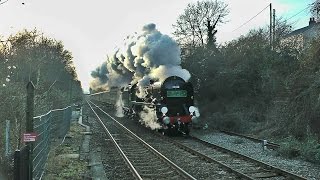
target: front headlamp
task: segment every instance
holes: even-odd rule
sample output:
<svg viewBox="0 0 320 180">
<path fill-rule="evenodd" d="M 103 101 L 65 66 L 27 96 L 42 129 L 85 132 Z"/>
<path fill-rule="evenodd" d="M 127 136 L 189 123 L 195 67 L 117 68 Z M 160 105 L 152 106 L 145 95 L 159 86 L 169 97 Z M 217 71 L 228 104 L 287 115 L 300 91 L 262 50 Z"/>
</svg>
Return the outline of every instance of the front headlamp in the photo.
<svg viewBox="0 0 320 180">
<path fill-rule="evenodd" d="M 197 109 L 193 106 L 190 106 L 189 109 L 189 111 L 191 114 L 195 112 L 196 110 Z"/>
<path fill-rule="evenodd" d="M 168 125 L 170 122 L 170 118 L 166 116 L 162 118 L 164 119 L 163 120 L 164 124 Z"/>
<path fill-rule="evenodd" d="M 161 107 L 161 111 L 164 115 L 165 114 L 168 112 L 168 108 L 164 106 L 165 107 Z"/>
</svg>

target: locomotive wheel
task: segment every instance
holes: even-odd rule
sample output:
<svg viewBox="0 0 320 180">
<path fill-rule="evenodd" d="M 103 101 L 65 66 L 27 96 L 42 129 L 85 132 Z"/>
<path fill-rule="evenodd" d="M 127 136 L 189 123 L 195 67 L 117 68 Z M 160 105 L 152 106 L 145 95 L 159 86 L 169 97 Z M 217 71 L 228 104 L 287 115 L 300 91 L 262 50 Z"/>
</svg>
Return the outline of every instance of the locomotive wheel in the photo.
<svg viewBox="0 0 320 180">
<path fill-rule="evenodd" d="M 190 131 L 189 126 L 189 124 L 184 124 L 184 127 L 183 128 L 186 135 L 189 135 Z"/>
<path fill-rule="evenodd" d="M 178 126 L 174 126 L 176 127 L 171 127 L 167 130 L 169 130 L 169 135 L 172 136 L 177 136 L 179 132 L 178 130 Z"/>
<path fill-rule="evenodd" d="M 163 135 L 165 135 L 165 130 L 163 129 L 158 129 L 157 131 Z"/>
<path fill-rule="evenodd" d="M 189 135 L 190 131 L 189 127 L 187 126 L 189 125 L 185 125 L 185 132 L 187 136 Z"/>
</svg>

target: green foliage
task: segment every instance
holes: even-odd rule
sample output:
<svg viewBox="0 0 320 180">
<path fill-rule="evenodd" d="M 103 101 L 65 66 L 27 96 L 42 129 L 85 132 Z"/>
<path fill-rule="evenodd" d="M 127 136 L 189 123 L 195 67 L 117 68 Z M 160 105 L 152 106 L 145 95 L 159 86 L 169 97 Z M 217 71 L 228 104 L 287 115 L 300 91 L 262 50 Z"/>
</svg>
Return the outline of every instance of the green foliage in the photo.
<svg viewBox="0 0 320 180">
<path fill-rule="evenodd" d="M 252 30 L 246 35 L 216 48 L 187 46 L 183 50 L 183 66 L 191 72 L 192 76 L 191 80 L 196 88 L 196 93 L 202 118 L 207 121 L 210 127 L 240 132 L 255 133 L 263 133 L 264 137 L 287 138 L 279 152 L 288 157 L 295 157 L 301 155 L 306 159 L 316 162 L 319 158 L 319 149 L 316 141 L 306 141 L 309 131 L 318 135 L 320 140 L 320 100 L 319 96 L 320 88 L 320 38 L 316 39 L 308 45 L 303 46 L 293 38 L 285 39 L 285 33 L 290 32 L 290 27 L 285 21 L 281 21 L 276 30 L 276 40 L 271 50 L 267 29 Z"/>
<path fill-rule="evenodd" d="M 309 134 L 307 138 L 301 141 L 298 141 L 295 137 L 291 136 L 287 138 L 283 139 L 280 148 L 278 149 L 278 153 L 286 157 L 291 158 L 295 158 L 300 156 L 307 160 L 308 161 L 315 163 L 320 164 L 320 145 L 317 141 L 317 137 Z"/>
<path fill-rule="evenodd" d="M 193 83 L 196 84 L 198 99 L 201 107 L 202 115 L 211 119 L 215 125 L 219 124 L 225 128 L 232 130 L 246 129 L 246 126 L 242 122 L 244 118 L 250 121 L 258 121 L 265 118 L 261 114 L 260 110 L 264 110 L 266 98 L 259 96 L 265 91 L 273 92 L 273 89 L 268 89 L 264 87 L 269 82 L 269 76 L 265 74 L 270 72 L 273 53 L 268 45 L 268 41 L 263 30 L 252 31 L 246 36 L 233 41 L 217 49 L 203 48 L 192 49 L 189 53 L 185 53 L 183 57 L 184 66 L 190 71 L 193 77 Z M 214 112 L 221 112 L 223 118 L 218 119 L 212 117 Z M 251 113 L 248 117 L 245 112 L 253 108 L 258 112 Z M 210 109 L 206 107 L 211 107 Z"/>
<path fill-rule="evenodd" d="M 5 120 L 10 120 L 11 126 L 10 132 L 11 136 L 11 150 L 16 149 L 20 143 L 20 136 L 25 130 L 25 114 L 26 92 L 26 85 L 31 80 L 35 86 L 35 116 L 43 114 L 52 109 L 65 107 L 76 101 L 82 100 L 82 91 L 80 82 L 78 81 L 72 60 L 72 55 L 69 51 L 65 50 L 62 42 L 46 37 L 41 33 L 36 30 L 29 31 L 25 30 L 13 35 L 12 35 L 0 45 L 0 112 L 1 116 L 0 121 L 0 132 L 4 131 Z M 1 160 L 4 153 L 4 143 L 1 137 L 0 146 Z"/>
<path fill-rule="evenodd" d="M 320 145 L 317 141 L 316 137 L 308 137 L 305 142 L 301 145 L 301 149 L 302 155 L 305 159 L 311 162 L 317 163 L 320 164 Z"/>
<path fill-rule="evenodd" d="M 285 138 L 283 143 L 281 143 L 281 145 L 279 149 L 278 148 L 278 153 L 285 157 L 292 158 L 294 158 L 300 156 L 301 152 L 299 149 L 300 145 L 300 144 L 294 137 L 290 136 L 287 138 Z"/>
</svg>

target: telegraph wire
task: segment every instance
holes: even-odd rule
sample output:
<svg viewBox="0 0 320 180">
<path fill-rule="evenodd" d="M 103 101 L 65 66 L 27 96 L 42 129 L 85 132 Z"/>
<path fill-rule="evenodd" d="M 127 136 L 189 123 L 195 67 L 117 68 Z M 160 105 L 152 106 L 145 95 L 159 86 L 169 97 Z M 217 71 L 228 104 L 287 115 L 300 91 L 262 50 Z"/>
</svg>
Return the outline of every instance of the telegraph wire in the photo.
<svg viewBox="0 0 320 180">
<path fill-rule="evenodd" d="M 1 2 L 1 0 L 0 1 L 0 5 L 5 3 L 9 1 L 10 0 L 8 0 Z"/>
<path fill-rule="evenodd" d="M 311 4 L 310 3 L 307 7 L 295 14 L 287 19 L 285 20 L 287 21 L 298 15 L 303 12 L 309 8 L 310 8 Z"/>
<path fill-rule="evenodd" d="M 232 31 L 232 32 L 238 30 L 239 29 L 248 23 L 260 14 L 266 9 L 271 5 L 266 6 L 264 9 L 263 9 L 257 14 L 247 21 L 241 25 L 237 28 Z"/>
</svg>

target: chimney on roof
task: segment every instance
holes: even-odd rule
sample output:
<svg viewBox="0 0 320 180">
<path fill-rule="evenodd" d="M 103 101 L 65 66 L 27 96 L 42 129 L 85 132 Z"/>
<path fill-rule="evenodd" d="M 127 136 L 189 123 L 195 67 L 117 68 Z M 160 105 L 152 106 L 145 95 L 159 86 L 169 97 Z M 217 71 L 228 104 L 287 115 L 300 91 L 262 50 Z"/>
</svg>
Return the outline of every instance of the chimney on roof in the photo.
<svg viewBox="0 0 320 180">
<path fill-rule="evenodd" d="M 309 26 L 314 25 L 316 22 L 314 17 L 313 17 L 311 18 L 310 18 L 309 22 Z"/>
</svg>

